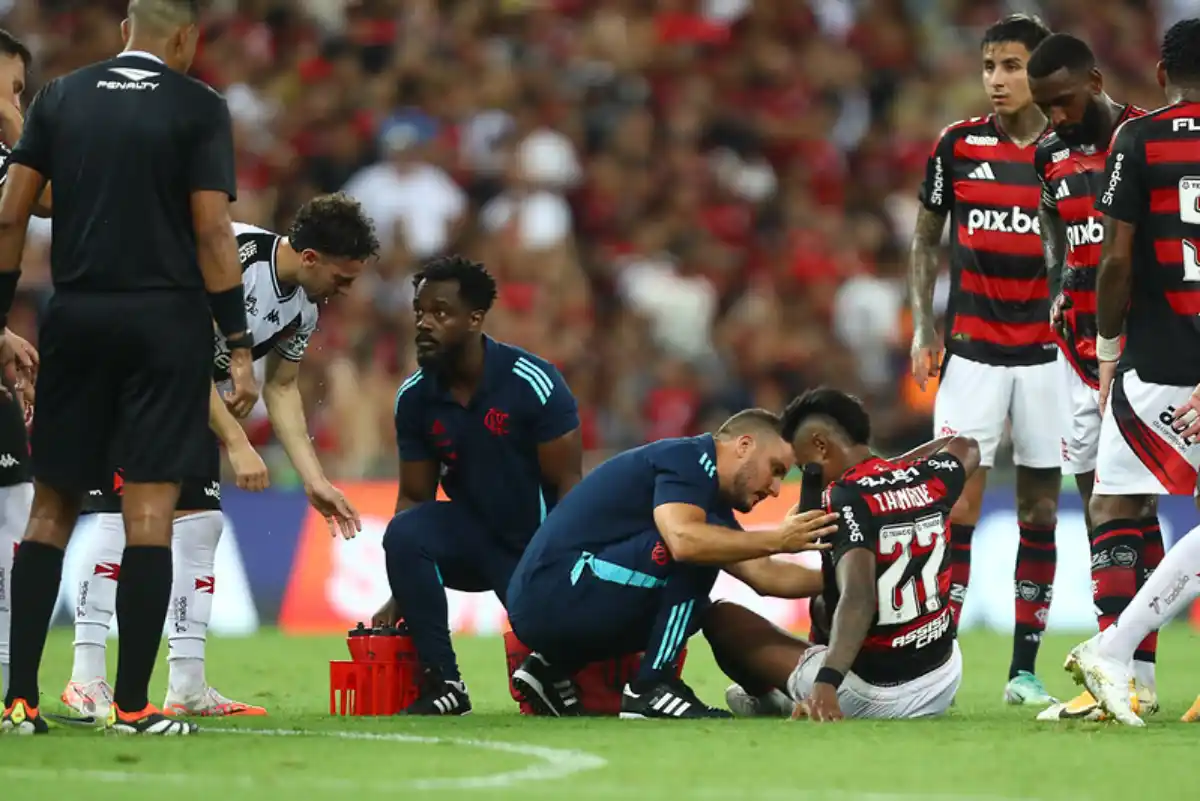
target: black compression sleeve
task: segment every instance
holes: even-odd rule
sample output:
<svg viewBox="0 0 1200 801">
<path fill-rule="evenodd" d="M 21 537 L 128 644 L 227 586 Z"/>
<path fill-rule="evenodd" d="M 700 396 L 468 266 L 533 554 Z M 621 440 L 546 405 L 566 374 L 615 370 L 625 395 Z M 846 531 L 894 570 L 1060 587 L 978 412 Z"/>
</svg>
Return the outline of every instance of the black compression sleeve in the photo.
<svg viewBox="0 0 1200 801">
<path fill-rule="evenodd" d="M 246 318 L 243 286 L 239 285 L 223 292 L 212 293 L 208 295 L 213 316 L 221 333 L 226 337 L 227 347 L 250 347 L 250 341 Z"/>
</svg>

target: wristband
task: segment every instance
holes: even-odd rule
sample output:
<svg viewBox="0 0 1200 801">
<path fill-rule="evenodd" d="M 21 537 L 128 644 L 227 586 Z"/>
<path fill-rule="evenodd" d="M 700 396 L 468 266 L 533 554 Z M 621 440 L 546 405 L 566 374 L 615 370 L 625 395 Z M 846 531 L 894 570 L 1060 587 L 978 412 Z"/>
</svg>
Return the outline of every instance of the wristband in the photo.
<svg viewBox="0 0 1200 801">
<path fill-rule="evenodd" d="M 1115 362 L 1119 360 L 1122 352 L 1121 337 L 1109 338 L 1098 335 L 1096 339 L 1096 351 L 1098 361 L 1105 362 Z"/>
<path fill-rule="evenodd" d="M 7 317 L 13 305 L 20 274 L 17 270 L 10 272 L 0 272 L 0 331 L 7 329 Z"/>
<path fill-rule="evenodd" d="M 240 339 L 249 340 L 246 317 L 243 285 L 239 284 L 235 287 L 221 292 L 213 293 L 208 293 L 209 302 L 213 317 L 220 331 L 225 336 L 228 346 L 230 337 L 240 334 L 247 334 Z"/>
<path fill-rule="evenodd" d="M 239 349 L 245 349 L 250 350 L 253 346 L 252 338 L 247 331 L 233 340 L 227 339 L 225 343 L 227 350 L 232 351 Z"/>
<path fill-rule="evenodd" d="M 840 686 L 844 679 L 844 674 L 832 668 L 823 666 L 819 670 L 815 679 L 815 683 L 825 683 L 830 685 L 836 689 Z"/>
</svg>

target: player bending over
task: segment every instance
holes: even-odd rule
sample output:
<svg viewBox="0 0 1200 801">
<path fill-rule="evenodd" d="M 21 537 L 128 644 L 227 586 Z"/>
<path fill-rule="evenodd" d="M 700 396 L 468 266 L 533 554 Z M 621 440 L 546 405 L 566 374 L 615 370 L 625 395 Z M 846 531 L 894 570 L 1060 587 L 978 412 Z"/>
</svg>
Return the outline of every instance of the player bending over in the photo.
<svg viewBox="0 0 1200 801">
<path fill-rule="evenodd" d="M 943 437 L 892 461 L 873 456 L 869 448 L 870 419 L 857 398 L 823 387 L 795 399 L 784 412 L 782 429 L 799 463 L 818 463 L 828 485 L 823 498 L 825 511 L 839 514 L 835 532 L 827 538 L 833 549 L 823 553 L 824 607 L 832 616 L 829 645 L 808 645 L 783 633 L 764 630 L 755 648 L 791 654 L 798 662 L 786 681 L 787 693 L 798 703 L 797 712 L 819 721 L 849 718 L 911 718 L 941 715 L 950 707 L 961 680 L 962 664 L 949 603 L 949 512 L 980 460 L 978 443 L 966 437 Z M 740 715 L 757 711 L 732 706 Z"/>
<path fill-rule="evenodd" d="M 708 597 L 722 568 L 764 595 L 797 598 L 815 596 L 822 585 L 818 572 L 770 556 L 822 548 L 814 540 L 833 531 L 834 516 L 815 511 L 790 516 L 775 530 L 744 532 L 737 523 L 734 512 L 749 512 L 759 501 L 779 493 L 782 479 L 794 463 L 790 449 L 780 436 L 778 415 L 754 408 L 734 415 L 713 435 L 663 440 L 621 453 L 598 466 L 552 511 L 525 550 L 508 589 L 508 610 L 514 633 L 535 652 L 514 673 L 514 683 L 538 710 L 562 715 L 569 679 L 583 664 L 643 652 L 638 675 L 623 690 L 619 714 L 624 718 L 730 718 L 730 713 L 706 705 L 676 674 L 678 657 L 692 634 L 703 628 L 723 669 L 737 682 L 749 667 L 737 645 L 737 622 L 745 618 L 755 630 L 771 626 L 751 612 L 729 604 L 712 605 Z M 784 685 L 795 658 L 772 675 L 756 663 L 771 656 L 756 653 L 755 677 L 768 704 L 770 691 Z"/>
<path fill-rule="evenodd" d="M 371 224 L 357 202 L 342 194 L 317 197 L 299 209 L 286 238 L 250 225 L 235 223 L 254 360 L 265 359 L 266 377 L 262 397 L 275 433 L 304 483 L 311 505 L 347 538 L 360 528 L 357 512 L 326 477 L 311 444 L 297 382 L 300 365 L 318 320 L 318 304 L 347 290 L 379 248 Z M 231 700 L 209 685 L 204 669 L 207 632 L 215 589 L 214 565 L 224 522 L 220 501 L 220 460 L 218 439 L 225 444 L 240 487 L 257 491 L 268 486 L 267 469 L 214 388 L 210 411 L 212 436 L 209 476 L 183 482 L 175 517 L 172 546 L 173 576 L 168 621 L 168 686 L 164 714 L 210 716 L 267 714 L 263 708 Z M 103 720 L 113 699 L 106 677 L 105 643 L 114 610 L 124 539 L 121 505 L 121 472 L 117 471 L 110 486 L 90 492 L 83 511 L 96 513 L 97 521 L 84 563 L 95 565 L 78 590 L 73 674 L 62 695 L 63 702 L 82 715 Z M 223 382 L 228 378 L 229 353 L 221 336 L 214 332 L 214 381 Z"/>
<path fill-rule="evenodd" d="M 1200 398 L 1200 330 L 1196 321 L 1200 300 L 1200 17 L 1178 22 L 1165 33 L 1157 76 L 1170 104 L 1121 126 L 1113 140 L 1097 209 L 1105 214 L 1105 234 L 1097 291 L 1102 426 L 1092 513 L 1120 520 L 1132 520 L 1150 495 L 1195 493 L 1200 451 L 1193 438 L 1200 430 L 1195 423 Z M 1140 643 L 1194 598 L 1200 566 L 1200 542 L 1194 530 L 1173 547 L 1113 625 L 1071 651 L 1066 666 L 1112 716 L 1129 725 L 1141 726 L 1139 694 L 1130 692 Z M 1200 706 L 1195 704 L 1184 719 L 1196 719 Z"/>
<path fill-rule="evenodd" d="M 941 374 L 935 404 L 935 436 L 962 434 L 980 441 L 983 469 L 976 472 L 952 513 L 951 606 L 956 622 L 968 588 L 972 534 L 980 516 L 987 473 L 1007 425 L 1011 422 L 1019 536 L 1014 580 L 1015 620 L 1012 654 L 1004 698 L 1010 704 L 1046 705 L 1054 701 L 1035 674 L 1035 664 L 1051 600 L 1056 558 L 1055 531 L 1062 478 L 1057 418 L 1045 410 L 1057 406 L 1058 374 L 1054 337 L 1048 326 L 1050 303 L 1037 219 L 1040 185 L 1034 167 L 1034 144 L 1046 130 L 1046 119 L 1032 100 L 1025 69 L 1031 53 L 1050 32 L 1038 19 L 1017 14 L 995 23 L 984 34 L 981 49 L 984 86 L 995 113 L 948 125 L 929 157 L 910 261 L 911 304 L 914 318 L 913 375 L 923 389 L 928 378 Z M 945 353 L 939 371 L 933 303 L 934 288 L 940 269 L 941 241 L 948 216 L 951 222 L 951 292 L 945 332 Z"/>
<path fill-rule="evenodd" d="M 1058 409 L 1061 414 L 1063 474 L 1073 474 L 1084 505 L 1092 553 L 1091 567 L 1094 602 L 1101 631 L 1113 622 L 1162 558 L 1163 544 L 1153 495 L 1134 519 L 1113 519 L 1100 503 L 1096 520 L 1089 512 L 1100 436 L 1099 365 L 1096 356 L 1096 280 L 1103 236 L 1103 216 L 1095 208 L 1095 199 L 1105 190 L 1104 165 L 1113 131 L 1126 120 L 1144 115 L 1146 111 L 1130 104 L 1119 104 L 1105 93 L 1103 78 L 1091 49 L 1082 40 L 1067 34 L 1054 34 L 1041 43 L 1030 58 L 1028 72 L 1034 100 L 1050 120 L 1054 130 L 1038 143 L 1034 162 L 1043 188 L 1038 216 L 1050 283 L 1063 289 L 1052 306 L 1051 327 L 1059 341 L 1058 370 L 1061 382 Z M 1157 635 L 1151 635 L 1134 657 L 1142 709 L 1156 708 L 1154 665 Z M 1069 701 L 1052 705 L 1038 715 L 1038 720 L 1099 719 L 1104 714 L 1087 691 Z"/>
<path fill-rule="evenodd" d="M 400 483 L 395 516 L 388 525 L 383 544 L 392 599 L 375 616 L 380 620 L 405 619 L 424 671 L 419 696 L 403 713 L 426 715 L 463 715 L 472 709 L 451 643 L 445 588 L 476 592 L 492 590 L 504 604 L 512 572 L 539 524 L 579 480 L 582 472 L 582 450 L 576 400 L 552 364 L 519 348 L 492 339 L 482 333 L 483 321 L 496 296 L 496 284 L 484 266 L 458 256 L 429 261 L 414 278 L 415 340 L 419 370 L 404 381 L 397 392 L 395 418 L 400 464 Z M 450 500 L 437 501 L 439 481 Z"/>
</svg>

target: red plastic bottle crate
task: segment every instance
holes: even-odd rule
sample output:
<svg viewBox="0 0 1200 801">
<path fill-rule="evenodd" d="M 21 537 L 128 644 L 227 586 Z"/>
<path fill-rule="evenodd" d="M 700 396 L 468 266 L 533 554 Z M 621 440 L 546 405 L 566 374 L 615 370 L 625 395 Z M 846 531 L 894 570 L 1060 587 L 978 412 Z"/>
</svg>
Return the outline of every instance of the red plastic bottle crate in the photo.
<svg viewBox="0 0 1200 801">
<path fill-rule="evenodd" d="M 330 715 L 361 716 L 394 715 L 412 703 L 417 697 L 420 672 L 414 647 L 409 637 L 396 633 L 365 632 L 360 628 L 356 635 L 351 635 L 347 641 L 355 660 L 330 661 Z M 365 651 L 362 644 L 363 638 L 367 641 Z"/>
</svg>

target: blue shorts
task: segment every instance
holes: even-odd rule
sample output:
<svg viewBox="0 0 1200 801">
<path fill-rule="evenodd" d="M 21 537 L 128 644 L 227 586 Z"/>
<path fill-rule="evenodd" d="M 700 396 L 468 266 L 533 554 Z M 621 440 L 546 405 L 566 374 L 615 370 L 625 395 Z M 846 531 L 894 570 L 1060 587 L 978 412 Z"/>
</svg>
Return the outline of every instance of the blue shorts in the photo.
<svg viewBox="0 0 1200 801">
<path fill-rule="evenodd" d="M 699 630 L 719 568 L 679 563 L 672 561 L 656 529 L 635 537 L 600 549 L 597 553 L 575 552 L 519 572 L 509 589 L 508 610 L 511 626 L 522 643 L 556 663 L 583 664 L 645 651 L 664 603 L 691 602 L 683 640 Z"/>
</svg>

